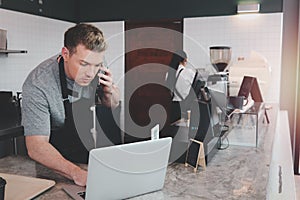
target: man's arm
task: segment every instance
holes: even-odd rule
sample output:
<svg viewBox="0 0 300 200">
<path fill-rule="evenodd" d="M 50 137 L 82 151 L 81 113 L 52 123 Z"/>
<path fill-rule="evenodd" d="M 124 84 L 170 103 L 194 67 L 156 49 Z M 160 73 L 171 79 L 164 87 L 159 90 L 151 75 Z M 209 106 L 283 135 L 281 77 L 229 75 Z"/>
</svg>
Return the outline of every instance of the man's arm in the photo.
<svg viewBox="0 0 300 200">
<path fill-rule="evenodd" d="M 47 136 L 35 135 L 33 136 L 27 136 L 25 137 L 26 145 L 28 151 L 28 155 L 34 160 L 40 163 L 62 175 L 69 179 L 73 180 L 77 185 L 84 186 L 86 185 L 87 175 L 87 171 L 86 171 L 82 169 L 78 166 L 67 160 L 49 143 L 49 137 Z"/>
</svg>

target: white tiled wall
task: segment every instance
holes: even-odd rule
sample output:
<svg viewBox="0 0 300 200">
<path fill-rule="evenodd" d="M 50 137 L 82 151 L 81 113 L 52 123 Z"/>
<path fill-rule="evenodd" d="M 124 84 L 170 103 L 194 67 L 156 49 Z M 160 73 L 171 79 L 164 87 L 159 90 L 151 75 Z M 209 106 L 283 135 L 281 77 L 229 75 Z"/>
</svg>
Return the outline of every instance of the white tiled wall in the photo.
<svg viewBox="0 0 300 200">
<path fill-rule="evenodd" d="M 0 90 L 21 91 L 22 85 L 29 72 L 41 62 L 45 59 L 57 53 L 59 53 L 63 45 L 63 35 L 66 29 L 67 29 L 75 24 L 73 23 L 41 17 L 3 9 L 0 9 L 0 29 L 7 29 L 8 49 L 17 50 L 21 49 L 29 52 L 26 54 L 0 54 Z"/>
<path fill-rule="evenodd" d="M 64 32 L 70 27 L 74 26 L 76 23 L 72 23 L 18 12 L 0 9 L 0 29 L 7 29 L 8 49 L 17 50 L 27 50 L 28 54 L 0 54 L 0 90 L 7 90 L 15 92 L 21 91 L 22 85 L 30 71 L 45 59 L 60 52 L 63 45 L 63 40 Z M 114 80 L 120 89 L 122 103 L 124 98 L 124 60 L 124 22 L 120 21 L 115 21 L 113 22 L 106 22 L 92 23 L 103 31 L 103 32 L 108 44 L 108 48 L 106 54 L 106 59 L 113 74 Z M 123 122 L 123 113 L 121 119 Z"/>
<path fill-rule="evenodd" d="M 232 61 L 236 61 L 238 56 L 247 58 L 252 50 L 253 50 L 264 56 L 267 60 L 271 69 L 271 79 L 269 89 L 267 94 L 265 94 L 264 99 L 267 102 L 279 102 L 280 88 L 281 58 L 282 28 L 282 13 L 271 13 L 269 14 L 233 15 L 234 16 L 207 17 L 189 18 L 184 19 L 184 48 L 187 52 L 189 61 L 196 67 L 204 67 L 210 65 L 209 54 L 209 46 L 220 45 L 232 47 Z"/>
</svg>

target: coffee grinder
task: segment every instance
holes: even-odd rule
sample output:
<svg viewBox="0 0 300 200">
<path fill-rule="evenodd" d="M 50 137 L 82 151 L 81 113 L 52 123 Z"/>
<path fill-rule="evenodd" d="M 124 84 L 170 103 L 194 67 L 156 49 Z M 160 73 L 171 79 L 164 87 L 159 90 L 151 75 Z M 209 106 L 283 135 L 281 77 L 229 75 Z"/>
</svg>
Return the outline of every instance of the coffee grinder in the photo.
<svg viewBox="0 0 300 200">
<path fill-rule="evenodd" d="M 218 82 L 223 82 L 223 84 L 219 83 L 220 90 L 223 91 L 229 96 L 228 91 L 229 93 L 227 82 L 228 84 L 228 70 L 226 70 L 227 67 L 230 62 L 231 58 L 231 47 L 227 46 L 211 46 L 210 48 L 209 46 L 210 56 L 210 61 L 212 65 L 216 71 L 216 73 L 209 76 L 208 79 L 208 84 L 215 84 Z"/>
<path fill-rule="evenodd" d="M 221 72 L 225 72 L 224 71 L 228 65 L 231 59 L 231 47 L 225 46 L 211 46 L 210 49 L 210 59 L 211 63 L 217 71 L 218 72 L 222 74 Z"/>
<path fill-rule="evenodd" d="M 210 48 L 209 46 L 210 56 L 210 61 L 212 65 L 216 71 L 216 73 L 209 76 L 207 84 L 208 84 L 208 88 L 213 92 L 218 91 L 223 94 L 217 99 L 212 99 L 212 113 L 213 119 L 214 117 L 216 121 L 220 121 L 217 123 L 219 126 L 219 132 L 221 135 L 223 131 L 226 126 L 224 126 L 224 122 L 226 121 L 226 117 L 227 113 L 226 114 L 227 97 L 230 95 L 229 92 L 228 78 L 229 76 L 228 72 L 227 67 L 231 60 L 231 47 L 227 46 L 211 46 Z"/>
</svg>

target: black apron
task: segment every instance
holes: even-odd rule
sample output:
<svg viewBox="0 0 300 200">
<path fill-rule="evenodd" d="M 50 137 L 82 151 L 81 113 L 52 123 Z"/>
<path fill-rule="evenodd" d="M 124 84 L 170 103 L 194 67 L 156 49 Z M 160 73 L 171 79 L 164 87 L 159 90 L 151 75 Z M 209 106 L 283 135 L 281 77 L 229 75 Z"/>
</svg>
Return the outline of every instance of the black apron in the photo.
<svg viewBox="0 0 300 200">
<path fill-rule="evenodd" d="M 81 163 L 88 163 L 89 151 L 90 150 L 95 147 L 95 143 L 93 137 L 91 133 L 91 129 L 93 125 L 93 115 L 90 107 L 95 104 L 95 97 L 89 99 L 83 98 L 73 103 L 70 102 L 68 98 L 69 95 L 75 96 L 76 93 L 71 90 L 67 88 L 67 82 L 64 67 L 64 62 L 61 56 L 59 63 L 59 72 L 61 87 L 62 96 L 64 105 L 65 115 L 64 126 L 60 128 L 55 130 L 51 129 L 50 142 L 62 155 L 63 157 L 72 162 Z"/>
</svg>

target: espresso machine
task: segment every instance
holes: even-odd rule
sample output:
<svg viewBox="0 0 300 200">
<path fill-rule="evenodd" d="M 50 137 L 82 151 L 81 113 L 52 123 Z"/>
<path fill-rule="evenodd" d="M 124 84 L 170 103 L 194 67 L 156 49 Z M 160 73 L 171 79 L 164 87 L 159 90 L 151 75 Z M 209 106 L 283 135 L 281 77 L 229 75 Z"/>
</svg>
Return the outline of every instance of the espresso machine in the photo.
<svg viewBox="0 0 300 200">
<path fill-rule="evenodd" d="M 218 108 L 224 108 L 226 104 L 227 100 L 227 84 L 228 76 L 226 70 L 231 58 L 231 48 L 226 46 L 213 46 L 209 48 L 210 52 L 210 59 L 214 72 L 207 77 L 205 89 L 206 89 L 208 98 L 199 98 L 191 103 L 191 116 L 189 130 L 189 137 L 194 139 L 203 143 L 205 155 L 206 162 L 209 162 L 216 153 L 221 145 L 221 139 L 220 137 L 223 131 L 224 114 L 225 113 Z M 216 98 L 215 94 L 219 95 Z M 193 111 L 196 111 L 199 110 L 199 113 Z"/>
</svg>

